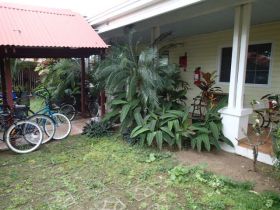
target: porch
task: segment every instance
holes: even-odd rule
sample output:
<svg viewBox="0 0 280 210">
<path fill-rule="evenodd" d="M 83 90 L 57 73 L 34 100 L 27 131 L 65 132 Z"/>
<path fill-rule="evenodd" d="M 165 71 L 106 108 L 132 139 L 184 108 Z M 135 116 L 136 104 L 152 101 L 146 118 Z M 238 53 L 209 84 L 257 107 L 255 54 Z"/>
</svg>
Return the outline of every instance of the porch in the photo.
<svg viewBox="0 0 280 210">
<path fill-rule="evenodd" d="M 280 43 L 280 15 L 278 9 L 280 6 L 280 2 L 276 0 L 262 1 L 258 0 L 250 1 L 245 0 L 231 1 L 209 0 L 211 1 L 200 1 L 190 5 L 186 5 L 159 15 L 154 5 L 137 11 L 138 16 L 129 12 L 120 18 L 116 17 L 110 21 L 103 24 L 102 21 L 93 24 L 95 28 L 100 29 L 100 35 L 108 42 L 118 39 L 122 39 L 124 28 L 131 23 L 137 32 L 137 36 L 148 43 L 152 41 L 162 33 L 173 31 L 172 37 L 168 43 L 181 43 L 185 46 L 174 48 L 169 50 L 168 55 L 169 62 L 178 64 L 180 56 L 187 55 L 187 62 L 186 71 L 182 70 L 181 77 L 191 85 L 191 89 L 188 93 L 188 98 L 187 105 L 191 105 L 192 101 L 191 99 L 198 95 L 200 90 L 193 85 L 193 70 L 199 66 L 206 72 L 216 71 L 218 76 L 216 82 L 222 89 L 225 93 L 229 93 L 229 100 L 227 108 L 221 110 L 223 118 L 224 131 L 224 135 L 232 141 L 236 148 L 222 147 L 226 151 L 235 153 L 252 159 L 252 151 L 242 143 L 238 143 L 237 139 L 244 139 L 243 130 L 247 131 L 250 117 L 252 110 L 250 106 L 250 101 L 257 99 L 268 93 L 277 93 L 280 87 L 278 81 L 280 73 L 277 70 L 280 65 L 279 55 L 280 51 L 276 43 Z M 269 48 L 269 53 L 264 56 L 269 62 L 266 69 L 258 69 L 257 64 L 249 73 L 247 67 L 248 49 L 253 49 L 258 44 L 268 44 Z M 259 161 L 269 164 L 273 163 L 270 147 L 263 145 L 259 155 Z M 225 48 L 230 48 L 230 55 L 225 53 Z M 155 12 L 155 16 L 149 16 L 152 10 Z M 229 60 L 224 66 L 224 58 Z M 172 1 L 167 1 L 171 7 Z M 158 3 L 162 8 L 164 3 Z M 263 76 L 258 76 L 261 71 Z M 137 19 L 140 15 L 142 19 Z M 249 55 L 251 60 L 252 54 Z"/>
</svg>

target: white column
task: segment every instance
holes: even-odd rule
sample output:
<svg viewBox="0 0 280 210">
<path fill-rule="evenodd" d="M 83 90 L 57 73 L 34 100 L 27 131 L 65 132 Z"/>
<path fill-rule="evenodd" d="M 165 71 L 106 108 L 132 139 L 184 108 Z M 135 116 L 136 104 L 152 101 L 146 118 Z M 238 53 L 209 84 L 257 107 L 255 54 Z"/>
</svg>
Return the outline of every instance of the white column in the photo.
<svg viewBox="0 0 280 210">
<path fill-rule="evenodd" d="M 224 108 L 220 112 L 222 116 L 223 128 L 223 132 L 226 137 L 235 145 L 235 149 L 228 147 L 224 146 L 224 149 L 231 152 L 237 152 L 236 148 L 238 148 L 238 143 L 237 139 L 241 139 L 245 137 L 244 132 L 247 132 L 249 116 L 252 112 L 252 109 L 244 108 L 243 109 L 245 77 L 246 75 L 247 55 L 248 45 L 250 25 L 251 9 L 251 4 L 245 4 L 237 7 L 235 11 L 235 17 L 233 39 L 233 45 L 231 70 L 229 92 L 229 98 L 228 107 Z"/>
<path fill-rule="evenodd" d="M 242 23 L 241 12 L 241 8 L 240 6 L 235 9 L 234 32 L 233 37 L 232 55 L 230 81 L 229 88 L 228 108 L 235 108 L 236 104 L 236 89 L 239 63 L 240 42 L 241 36 L 241 27 Z"/>
<path fill-rule="evenodd" d="M 160 35 L 160 26 L 154 26 L 153 28 L 152 26 L 151 33 L 151 45 Z"/>
<path fill-rule="evenodd" d="M 243 6 L 242 24 L 242 28 L 240 44 L 240 50 L 239 67 L 238 80 L 237 84 L 236 103 L 236 108 L 240 110 L 243 108 L 244 98 L 244 87 L 246 75 L 247 62 L 248 46 L 249 35 L 251 18 L 251 10 L 252 6 L 251 4 L 247 4 Z"/>
</svg>

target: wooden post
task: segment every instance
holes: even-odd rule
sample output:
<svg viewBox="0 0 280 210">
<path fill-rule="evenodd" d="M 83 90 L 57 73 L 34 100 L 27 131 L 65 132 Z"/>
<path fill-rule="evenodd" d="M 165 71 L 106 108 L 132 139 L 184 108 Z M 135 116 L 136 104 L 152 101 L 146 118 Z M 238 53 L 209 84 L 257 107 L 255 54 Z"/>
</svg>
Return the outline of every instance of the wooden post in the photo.
<svg viewBox="0 0 280 210">
<path fill-rule="evenodd" d="M 101 117 L 105 117 L 104 116 L 106 112 L 105 108 L 105 104 L 106 100 L 105 92 L 104 90 L 100 92 L 100 101 L 101 113 Z M 105 51 L 104 49 L 100 52 L 101 60 L 105 59 Z"/>
<path fill-rule="evenodd" d="M 13 102 L 12 83 L 12 78 L 10 64 L 10 60 L 8 59 L 1 59 L 0 61 L 1 75 L 2 91 L 3 103 L 4 109 L 9 108 L 13 109 Z"/>
<path fill-rule="evenodd" d="M 6 85 L 4 69 L 4 59 L 0 59 L 0 64 L 1 80 L 2 93 L 3 109 L 6 109 L 8 104 L 7 105 L 6 92 Z"/>
<path fill-rule="evenodd" d="M 105 91 L 102 91 L 100 94 L 100 99 L 101 113 L 101 117 L 103 118 L 105 114 L 106 110 L 105 109 L 105 104 L 106 100 Z"/>
<path fill-rule="evenodd" d="M 81 115 L 84 117 L 86 117 L 86 110 L 85 106 L 86 100 L 85 102 L 86 98 L 86 93 L 85 89 L 86 91 L 85 84 L 85 59 L 83 58 L 81 58 Z"/>
</svg>

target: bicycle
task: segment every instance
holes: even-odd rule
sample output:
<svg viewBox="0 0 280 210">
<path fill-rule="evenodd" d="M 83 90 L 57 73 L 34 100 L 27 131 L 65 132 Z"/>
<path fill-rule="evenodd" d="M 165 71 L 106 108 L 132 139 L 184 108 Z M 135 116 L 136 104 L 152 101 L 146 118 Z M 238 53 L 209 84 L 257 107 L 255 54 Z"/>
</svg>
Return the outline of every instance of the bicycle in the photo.
<svg viewBox="0 0 280 210">
<path fill-rule="evenodd" d="M 68 118 L 71 122 L 75 117 L 77 113 L 77 111 L 76 111 L 78 108 L 76 99 L 73 95 L 69 95 L 70 99 L 72 99 L 72 103 L 62 103 L 60 107 L 57 108 L 59 113 L 61 113 L 68 117 Z M 89 101 L 88 99 L 87 108 L 89 113 L 91 117 L 98 117 L 98 111 L 99 107 L 98 103 L 97 103 L 95 98 L 90 95 L 88 95 Z"/>
<path fill-rule="evenodd" d="M 40 114 L 34 114 L 33 112 L 32 116 L 29 116 L 28 114 L 29 106 L 27 105 L 17 104 L 17 101 L 22 99 L 19 97 L 14 97 L 14 104 L 15 102 L 14 109 L 14 117 L 21 120 L 28 120 L 28 121 L 36 123 L 44 132 L 43 133 L 43 138 L 42 142 L 43 144 L 51 140 L 53 137 L 56 131 L 55 126 L 53 119 L 46 115 Z M 2 107 L 0 108 L 1 110 L 2 108 Z"/>
<path fill-rule="evenodd" d="M 41 114 L 49 116 L 53 120 L 55 127 L 55 134 L 53 135 L 53 139 L 58 140 L 64 139 L 65 138 L 70 134 L 72 126 L 70 121 L 64 114 L 60 113 L 54 111 L 51 101 L 51 95 L 49 91 L 45 88 L 42 90 L 40 90 L 36 92 L 36 95 L 41 98 L 45 101 L 45 106 L 40 110 L 36 112 L 33 112 L 28 106 L 28 112 L 32 114 L 32 115 L 36 115 Z"/>
<path fill-rule="evenodd" d="M 15 120 L 17 119 L 11 114 L 6 112 L 1 112 L 0 115 L 0 121 L 1 127 L 4 132 L 3 133 L 2 140 L 0 137 L 0 140 L 5 142 L 10 150 L 11 150 L 16 153 L 23 154 L 28 153 L 34 151 L 39 148 L 42 143 L 43 138 L 43 134 L 41 128 L 35 123 L 25 120 L 19 120 L 16 122 L 10 123 Z"/>
</svg>

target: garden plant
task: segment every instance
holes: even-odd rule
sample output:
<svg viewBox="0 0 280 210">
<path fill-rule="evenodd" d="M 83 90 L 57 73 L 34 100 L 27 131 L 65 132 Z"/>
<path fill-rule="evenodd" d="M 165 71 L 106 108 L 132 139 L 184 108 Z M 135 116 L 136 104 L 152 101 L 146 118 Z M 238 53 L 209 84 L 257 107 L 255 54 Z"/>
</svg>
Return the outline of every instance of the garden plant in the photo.
<svg viewBox="0 0 280 210">
<path fill-rule="evenodd" d="M 96 79 L 100 81 L 105 81 L 105 89 L 109 97 L 108 106 L 110 110 L 103 120 L 119 123 L 121 132 L 131 131 L 130 138 L 139 140 L 142 145 L 156 145 L 160 150 L 163 145 L 176 146 L 181 150 L 182 142 L 191 141 L 192 147 L 201 151 L 202 147 L 208 150 L 213 146 L 219 149 L 219 141 L 224 141 L 230 143 L 222 134 L 222 127 L 220 115 L 217 111 L 219 106 L 215 108 L 210 107 L 204 123 L 191 125 L 188 116 L 188 109 L 186 109 L 185 101 L 187 100 L 186 95 L 189 85 L 185 82 L 181 80 L 179 67 L 173 64 L 162 64 L 160 59 L 162 50 L 167 48 L 161 43 L 167 35 L 160 36 L 152 45 L 141 50 L 138 50 L 139 43 L 134 45 L 133 38 L 133 31 L 130 31 L 128 38 L 128 44 L 118 45 L 111 48 L 107 56 L 99 65 L 94 74 Z"/>
</svg>

